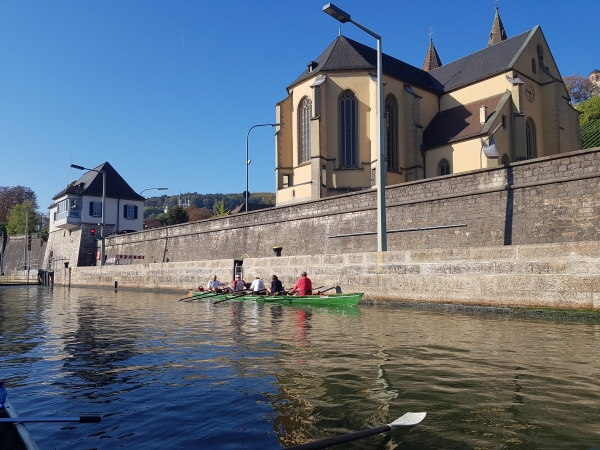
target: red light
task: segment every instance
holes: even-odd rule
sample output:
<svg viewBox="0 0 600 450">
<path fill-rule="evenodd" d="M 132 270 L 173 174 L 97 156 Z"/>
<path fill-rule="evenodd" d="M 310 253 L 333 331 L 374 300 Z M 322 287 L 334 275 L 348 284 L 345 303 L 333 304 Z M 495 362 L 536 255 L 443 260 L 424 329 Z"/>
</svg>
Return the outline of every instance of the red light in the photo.
<svg viewBox="0 0 600 450">
<path fill-rule="evenodd" d="M 93 228 L 91 229 L 90 230 L 90 236 L 95 236 L 95 229 Z"/>
</svg>

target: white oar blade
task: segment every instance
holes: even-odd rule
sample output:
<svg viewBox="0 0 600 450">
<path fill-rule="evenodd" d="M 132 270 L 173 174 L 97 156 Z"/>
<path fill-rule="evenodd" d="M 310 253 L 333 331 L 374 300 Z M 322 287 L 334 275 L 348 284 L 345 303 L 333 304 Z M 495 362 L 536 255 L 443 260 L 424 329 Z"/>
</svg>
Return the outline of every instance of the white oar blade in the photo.
<svg viewBox="0 0 600 450">
<path fill-rule="evenodd" d="M 408 412 L 394 421 L 390 424 L 392 428 L 397 427 L 402 427 L 413 426 L 418 424 L 423 421 L 426 415 L 426 412 L 412 413 Z"/>
</svg>

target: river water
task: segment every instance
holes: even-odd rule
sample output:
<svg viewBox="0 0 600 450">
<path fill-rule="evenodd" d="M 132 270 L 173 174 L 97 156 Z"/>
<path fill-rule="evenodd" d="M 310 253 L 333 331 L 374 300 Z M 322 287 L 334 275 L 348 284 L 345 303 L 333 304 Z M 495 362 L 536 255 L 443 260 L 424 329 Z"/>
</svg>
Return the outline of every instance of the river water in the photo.
<svg viewBox="0 0 600 450">
<path fill-rule="evenodd" d="M 419 426 L 372 437 L 336 448 L 364 449 L 587 449 L 600 447 L 600 323 L 564 322 L 365 306 L 339 310 L 315 309 L 247 303 L 178 302 L 178 294 L 104 290 L 27 287 L 4 287 L 0 289 L 0 379 L 6 380 L 10 399 L 22 416 L 75 416 L 94 413 L 102 414 L 101 424 L 29 424 L 28 429 L 42 449 L 192 448 L 213 449 L 275 449 L 389 423 L 405 413 L 427 411 L 427 417 Z"/>
</svg>

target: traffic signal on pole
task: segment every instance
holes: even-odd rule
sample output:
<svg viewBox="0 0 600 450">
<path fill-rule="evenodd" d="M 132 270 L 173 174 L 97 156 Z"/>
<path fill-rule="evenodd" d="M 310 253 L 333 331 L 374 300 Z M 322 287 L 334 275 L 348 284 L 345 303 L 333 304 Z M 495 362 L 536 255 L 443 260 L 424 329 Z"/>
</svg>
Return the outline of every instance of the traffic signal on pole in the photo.
<svg viewBox="0 0 600 450">
<path fill-rule="evenodd" d="M 29 234 L 28 235 L 28 251 L 31 251 L 32 237 L 31 233 Z"/>
<path fill-rule="evenodd" d="M 95 236 L 95 228 L 91 228 L 90 231 L 90 236 L 93 237 Z"/>
</svg>

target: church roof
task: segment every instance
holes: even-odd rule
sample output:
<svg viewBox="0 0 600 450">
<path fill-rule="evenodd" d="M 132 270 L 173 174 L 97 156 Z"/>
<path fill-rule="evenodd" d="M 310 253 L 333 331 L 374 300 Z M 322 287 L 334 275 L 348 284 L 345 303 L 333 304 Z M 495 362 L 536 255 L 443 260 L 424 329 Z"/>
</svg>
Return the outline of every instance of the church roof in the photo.
<svg viewBox="0 0 600 450">
<path fill-rule="evenodd" d="M 412 85 L 441 94 L 485 79 L 507 71 L 512 68 L 524 46 L 540 26 L 466 56 L 460 59 L 427 72 L 383 53 L 383 73 Z M 338 36 L 316 60 L 311 62 L 306 70 L 292 83 L 287 87 L 289 89 L 301 82 L 313 77 L 321 72 L 358 71 L 376 71 L 377 51 L 365 45 L 343 36 Z"/>
<path fill-rule="evenodd" d="M 426 55 L 422 70 L 428 72 L 443 65 L 436 50 L 432 40 L 430 40 L 430 44 Z"/>
<path fill-rule="evenodd" d="M 106 198 L 118 198 L 143 201 L 144 197 L 135 192 L 113 167 L 107 162 L 106 162 L 94 168 L 94 170 L 103 170 L 106 174 Z M 66 188 L 52 198 L 55 200 L 67 194 L 95 196 L 101 197 L 103 188 L 103 177 L 102 173 L 92 171 L 88 171 L 81 176 L 78 180 L 72 183 Z"/>
<path fill-rule="evenodd" d="M 460 59 L 442 66 L 429 72 L 429 74 L 437 80 L 442 87 L 442 92 L 447 92 L 509 70 L 514 65 L 517 56 L 528 39 L 539 27 L 533 29 L 466 56 Z"/>
<path fill-rule="evenodd" d="M 375 71 L 377 63 L 377 51 L 372 48 L 344 36 L 338 36 L 326 49 L 294 82 L 289 85 L 288 89 L 305 80 L 321 72 L 334 72 L 358 70 L 366 71 L 370 70 Z M 382 57 L 383 73 L 421 88 L 435 92 L 439 90 L 437 82 L 428 75 L 428 73 L 402 61 L 383 53 Z"/>
<path fill-rule="evenodd" d="M 480 124 L 480 110 L 481 106 L 487 107 L 488 118 L 495 112 L 504 94 L 500 94 L 443 111 L 439 112 L 432 120 L 423 133 L 423 148 L 429 148 L 436 147 L 464 139 L 482 134 L 485 124 Z"/>
<path fill-rule="evenodd" d="M 498 6 L 496 6 L 496 11 L 494 19 L 493 24 L 488 42 L 488 47 L 496 44 L 507 39 L 507 35 L 504 28 L 501 20 L 499 14 Z"/>
</svg>

